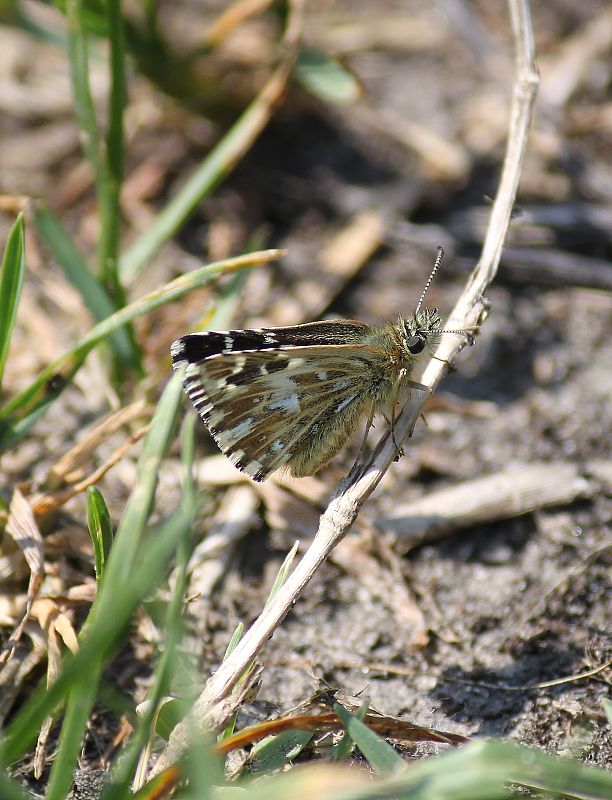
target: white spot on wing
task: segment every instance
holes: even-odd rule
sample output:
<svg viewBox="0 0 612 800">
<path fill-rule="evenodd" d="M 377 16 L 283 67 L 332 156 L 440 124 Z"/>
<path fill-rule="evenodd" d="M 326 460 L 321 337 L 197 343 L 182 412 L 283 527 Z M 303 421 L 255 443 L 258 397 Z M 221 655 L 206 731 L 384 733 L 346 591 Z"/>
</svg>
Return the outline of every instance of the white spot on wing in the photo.
<svg viewBox="0 0 612 800">
<path fill-rule="evenodd" d="M 336 381 L 333 386 L 334 391 L 335 390 L 341 390 L 347 388 L 350 384 L 350 383 L 349 379 L 345 378 L 341 378 Z"/>
<path fill-rule="evenodd" d="M 336 408 L 334 413 L 338 413 L 344 409 L 347 405 L 351 403 L 353 399 L 357 396 L 357 392 L 344 399 Z"/>
<path fill-rule="evenodd" d="M 322 381 L 326 379 L 327 377 L 327 372 L 323 370 L 317 372 L 317 378 Z"/>
<path fill-rule="evenodd" d="M 232 349 L 233 345 L 233 341 L 234 341 L 232 336 L 228 334 L 229 335 L 225 335 L 224 340 L 224 345 L 225 349 L 230 350 Z"/>
<path fill-rule="evenodd" d="M 253 423 L 254 421 L 252 417 L 249 417 L 230 430 L 233 435 L 240 436 L 249 432 L 253 427 Z"/>
<path fill-rule="evenodd" d="M 210 415 L 209 422 L 210 427 L 215 429 L 219 427 L 220 423 L 224 420 L 225 415 L 222 411 L 215 411 Z"/>
<path fill-rule="evenodd" d="M 233 375 L 237 375 L 241 373 L 246 363 L 246 359 L 243 357 L 237 357 L 233 368 L 231 374 Z"/>
<path fill-rule="evenodd" d="M 236 426 L 221 433 L 219 438 L 222 440 L 232 441 L 236 441 L 242 438 L 252 431 L 254 421 L 252 417 L 248 417 Z"/>
<path fill-rule="evenodd" d="M 300 411 L 300 407 L 299 398 L 297 393 L 292 393 L 292 394 L 282 397 L 267 406 L 269 410 L 281 409 L 287 415 Z"/>
<path fill-rule="evenodd" d="M 282 450 L 284 446 L 284 443 L 280 440 L 276 440 L 271 446 L 271 450 L 274 452 L 278 452 Z"/>
<path fill-rule="evenodd" d="M 264 336 L 264 342 L 267 344 L 275 344 L 277 343 L 277 339 L 275 334 L 271 333 L 266 333 Z"/>
<path fill-rule="evenodd" d="M 295 381 L 282 372 L 273 372 L 270 376 L 269 381 L 269 385 L 273 386 L 273 396 L 275 399 L 297 392 L 298 387 Z"/>
</svg>

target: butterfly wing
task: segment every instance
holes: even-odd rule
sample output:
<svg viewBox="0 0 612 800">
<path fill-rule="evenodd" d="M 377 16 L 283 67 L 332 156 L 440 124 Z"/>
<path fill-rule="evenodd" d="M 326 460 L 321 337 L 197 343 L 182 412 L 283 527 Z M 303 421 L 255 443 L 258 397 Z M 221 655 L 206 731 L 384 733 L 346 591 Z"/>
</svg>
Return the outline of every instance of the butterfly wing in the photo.
<svg viewBox="0 0 612 800">
<path fill-rule="evenodd" d="M 256 351 L 282 349 L 293 347 L 358 343 L 370 328 L 357 320 L 335 320 L 321 321 L 277 328 L 232 330 L 224 332 L 208 331 L 189 334 L 175 341 L 171 348 L 173 363 L 175 369 L 181 362 L 194 363 L 216 354 L 241 351 Z"/>
<path fill-rule="evenodd" d="M 218 333 L 211 339 L 212 333 L 192 334 L 174 343 L 172 350 L 174 368 L 186 364 L 185 390 L 219 446 L 235 465 L 256 480 L 263 480 L 280 467 L 289 467 L 295 475 L 309 474 L 325 463 L 342 445 L 354 430 L 361 412 L 367 403 L 381 365 L 381 350 L 365 345 L 335 343 L 352 337 L 358 342 L 367 326 L 349 321 L 333 321 L 289 328 Z M 303 328 L 308 328 L 316 344 L 301 347 L 287 342 L 294 336 L 303 342 Z M 229 349 L 236 343 L 243 345 L 248 341 L 258 349 L 250 350 Z"/>
</svg>

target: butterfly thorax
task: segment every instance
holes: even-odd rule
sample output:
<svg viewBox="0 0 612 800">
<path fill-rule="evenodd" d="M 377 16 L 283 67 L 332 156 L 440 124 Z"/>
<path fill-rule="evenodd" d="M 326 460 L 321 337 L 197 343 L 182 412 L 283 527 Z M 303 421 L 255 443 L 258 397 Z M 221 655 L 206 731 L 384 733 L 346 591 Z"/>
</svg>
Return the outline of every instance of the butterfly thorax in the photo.
<svg viewBox="0 0 612 800">
<path fill-rule="evenodd" d="M 404 390 L 421 371 L 438 345 L 441 333 L 441 322 L 437 309 L 423 308 L 407 319 L 399 318 L 396 323 L 388 323 L 367 328 L 363 333 L 360 343 L 373 352 L 377 352 L 379 356 L 370 359 L 369 372 L 370 379 L 364 393 L 377 409 L 386 416 L 391 416 L 391 407 L 396 405 Z"/>
</svg>

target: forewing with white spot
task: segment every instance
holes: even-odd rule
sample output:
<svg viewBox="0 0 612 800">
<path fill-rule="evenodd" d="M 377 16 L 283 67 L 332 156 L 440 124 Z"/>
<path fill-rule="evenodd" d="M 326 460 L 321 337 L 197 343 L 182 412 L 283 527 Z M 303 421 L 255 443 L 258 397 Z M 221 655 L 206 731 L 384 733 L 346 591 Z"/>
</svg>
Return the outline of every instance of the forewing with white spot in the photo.
<svg viewBox="0 0 612 800">
<path fill-rule="evenodd" d="M 238 468 L 257 480 L 263 480 L 280 467 L 299 467 L 311 439 L 322 436 L 324 429 L 354 428 L 360 412 L 368 403 L 382 353 L 376 348 L 367 346 L 341 345 L 294 347 L 283 348 L 277 345 L 277 349 L 230 352 L 225 351 L 192 363 L 176 352 L 175 367 L 186 364 L 184 384 L 187 393 L 221 449 Z"/>
</svg>

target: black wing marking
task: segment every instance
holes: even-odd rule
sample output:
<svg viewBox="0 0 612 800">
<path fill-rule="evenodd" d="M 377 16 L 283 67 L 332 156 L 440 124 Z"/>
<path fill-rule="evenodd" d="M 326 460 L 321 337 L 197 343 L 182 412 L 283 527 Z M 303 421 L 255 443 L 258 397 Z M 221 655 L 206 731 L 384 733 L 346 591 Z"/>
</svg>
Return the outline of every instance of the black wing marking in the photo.
<svg viewBox="0 0 612 800">
<path fill-rule="evenodd" d="M 285 327 L 258 329 L 232 330 L 224 332 L 206 331 L 187 335 L 175 341 L 171 348 L 173 365 L 176 369 L 181 363 L 196 363 L 206 358 L 223 353 L 242 351 L 254 351 L 305 346 L 317 346 L 352 344 L 360 340 L 368 326 L 356 320 L 330 320 Z"/>
</svg>

